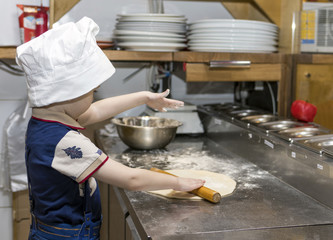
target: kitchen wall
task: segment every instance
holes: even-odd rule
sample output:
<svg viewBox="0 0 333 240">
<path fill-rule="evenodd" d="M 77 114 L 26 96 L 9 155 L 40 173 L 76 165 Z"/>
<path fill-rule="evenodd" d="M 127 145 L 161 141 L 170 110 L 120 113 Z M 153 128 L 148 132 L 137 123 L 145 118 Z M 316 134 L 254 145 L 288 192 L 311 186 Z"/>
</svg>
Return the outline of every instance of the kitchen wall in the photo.
<svg viewBox="0 0 333 240">
<path fill-rule="evenodd" d="M 97 39 L 111 39 L 113 28 L 115 24 L 117 14 L 121 13 L 148 12 L 148 0 L 97 0 L 93 1 L 89 0 L 82 0 L 58 22 L 61 23 L 78 20 L 84 16 L 88 16 L 94 19 L 101 29 Z M 137 62 L 125 63 L 114 62 L 117 71 L 113 77 L 103 84 L 96 94 L 97 98 L 101 98 L 149 89 L 146 80 L 150 67 L 146 67 L 141 71 L 130 79 L 125 79 L 144 64 L 149 65 L 149 63 L 139 63 Z M 8 117 L 13 111 L 26 102 L 26 86 L 24 77 L 15 75 L 7 72 L 5 67 L 0 62 L 0 143 L 2 147 L 3 135 L 3 126 Z M 219 2 L 195 1 L 164 1 L 165 13 L 183 14 L 188 18 L 188 22 L 206 18 L 231 18 L 231 16 L 223 7 Z M 196 104 L 210 102 L 219 102 L 232 101 L 233 97 L 232 94 L 186 94 L 186 83 L 173 75 L 171 90 L 173 98 L 179 99 Z M 11 193 L 0 190 L 0 231 L 2 240 L 12 240 L 12 204 Z M 133 115 L 139 114 L 143 111 L 144 107 L 140 107 L 124 114 Z M 0 149 L 1 157 L 5 153 Z M 25 3 L 23 0 L 15 3 Z M 6 0 L 0 0 L 1 4 Z M 9 45 L 8 41 L 2 41 Z M 24 132 L 21 136 L 24 137 Z"/>
</svg>

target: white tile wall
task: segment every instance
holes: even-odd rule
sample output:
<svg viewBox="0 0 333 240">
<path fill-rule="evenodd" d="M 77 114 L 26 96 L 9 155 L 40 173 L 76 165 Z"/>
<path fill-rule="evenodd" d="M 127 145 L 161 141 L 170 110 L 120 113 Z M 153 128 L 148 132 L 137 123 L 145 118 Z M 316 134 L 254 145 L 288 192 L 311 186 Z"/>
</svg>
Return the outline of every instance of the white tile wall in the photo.
<svg viewBox="0 0 333 240">
<path fill-rule="evenodd" d="M 0 188 L 0 208 L 8 208 L 12 207 L 12 193 L 8 191 L 2 190 Z"/>
<path fill-rule="evenodd" d="M 23 100 L 27 97 L 26 90 L 26 85 L 24 76 L 20 76 L 14 75 L 3 70 L 3 65 L 0 65 L 1 66 L 0 71 L 0 99 L 1 101 L 14 100 Z M 0 103 L 2 106 L 3 104 Z"/>
<path fill-rule="evenodd" d="M 0 225 L 1 239 L 4 240 L 11 240 L 13 239 L 12 222 L 11 220 L 12 216 L 12 208 L 0 208 L 0 217 L 1 215 Z"/>
</svg>

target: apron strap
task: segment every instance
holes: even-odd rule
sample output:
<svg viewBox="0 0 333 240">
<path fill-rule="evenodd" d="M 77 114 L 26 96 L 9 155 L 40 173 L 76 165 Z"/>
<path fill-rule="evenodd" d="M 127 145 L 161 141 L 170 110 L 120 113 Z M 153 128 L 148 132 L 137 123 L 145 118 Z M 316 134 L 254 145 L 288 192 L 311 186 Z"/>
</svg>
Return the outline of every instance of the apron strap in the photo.
<svg viewBox="0 0 333 240">
<path fill-rule="evenodd" d="M 28 187 L 29 199 L 30 209 L 30 213 L 33 214 L 34 206 L 34 202 L 32 194 L 31 184 L 30 173 L 29 175 L 30 170 L 29 172 L 29 167 L 27 163 L 26 162 L 27 173 Z M 27 160 L 27 155 L 30 153 L 26 152 L 25 157 Z M 28 151 L 27 149 L 26 151 Z"/>
<path fill-rule="evenodd" d="M 91 191 L 89 185 L 89 178 L 88 180 L 84 182 L 84 222 L 81 227 L 80 234 L 79 234 L 82 239 L 85 235 L 89 235 L 87 236 L 92 237 L 93 231 L 92 227 L 94 225 L 92 221 L 91 197 L 90 195 Z"/>
<path fill-rule="evenodd" d="M 92 209 L 91 206 L 92 200 L 90 194 L 91 194 L 91 190 L 89 186 L 89 178 L 88 180 L 84 182 L 84 209 L 84 213 L 91 213 Z"/>
</svg>

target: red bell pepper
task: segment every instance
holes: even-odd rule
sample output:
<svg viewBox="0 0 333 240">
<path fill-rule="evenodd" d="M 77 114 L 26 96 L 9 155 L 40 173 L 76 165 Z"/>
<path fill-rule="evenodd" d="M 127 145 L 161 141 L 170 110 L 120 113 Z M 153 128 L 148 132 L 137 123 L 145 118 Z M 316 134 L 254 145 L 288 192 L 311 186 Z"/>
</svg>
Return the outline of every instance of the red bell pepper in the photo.
<svg viewBox="0 0 333 240">
<path fill-rule="evenodd" d="M 317 107 L 314 105 L 305 101 L 301 100 L 296 100 L 292 103 L 291 108 L 291 113 L 293 117 L 301 121 L 308 122 L 312 122 L 317 112 Z"/>
</svg>

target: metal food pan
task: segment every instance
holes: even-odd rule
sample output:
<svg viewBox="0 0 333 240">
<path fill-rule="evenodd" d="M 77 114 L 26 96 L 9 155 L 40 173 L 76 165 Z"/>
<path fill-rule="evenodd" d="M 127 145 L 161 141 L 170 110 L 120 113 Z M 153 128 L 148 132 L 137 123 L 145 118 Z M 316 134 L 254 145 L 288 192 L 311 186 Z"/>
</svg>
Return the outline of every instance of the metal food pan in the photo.
<svg viewBox="0 0 333 240">
<path fill-rule="evenodd" d="M 260 115 L 254 115 L 248 116 L 241 118 L 241 120 L 246 121 L 250 123 L 258 124 L 268 122 L 269 122 L 280 119 L 278 117 L 278 116 L 271 114 L 264 114 Z"/>
<path fill-rule="evenodd" d="M 267 122 L 259 124 L 259 127 L 261 127 L 267 130 L 268 131 L 279 131 L 292 128 L 295 128 L 309 126 L 307 127 L 314 126 L 306 123 L 289 120 L 279 120 L 281 121 L 277 121 Z"/>
<path fill-rule="evenodd" d="M 296 141 L 296 145 L 298 143 L 308 148 L 314 149 L 315 150 L 321 154 L 324 152 L 325 153 L 331 156 L 333 156 L 333 134 L 327 134 L 325 135 L 315 136 L 308 139 L 305 139 L 300 141 Z"/>
<path fill-rule="evenodd" d="M 261 114 L 262 112 L 257 111 L 259 110 L 247 109 L 242 109 L 244 110 L 239 110 L 231 111 L 230 114 L 236 117 L 241 118 L 248 116 Z"/>
<path fill-rule="evenodd" d="M 221 104 L 206 104 L 202 106 L 203 109 L 210 112 L 219 113 L 223 113 L 232 111 L 241 109 L 242 107 L 236 104 L 230 103 L 225 103 Z"/>
<path fill-rule="evenodd" d="M 295 128 L 285 129 L 277 132 L 278 135 L 281 135 L 288 138 L 289 140 L 293 140 L 293 139 L 310 137 L 315 136 L 328 134 L 328 131 L 325 129 L 323 129 L 315 127 L 297 127 Z"/>
<path fill-rule="evenodd" d="M 319 147 L 323 148 L 324 147 L 328 147 L 333 146 L 333 134 L 325 134 L 327 135 L 323 135 L 317 136 L 302 140 L 300 142 L 306 145 Z"/>
<path fill-rule="evenodd" d="M 222 104 L 218 104 L 214 105 L 216 104 L 205 106 L 206 107 L 207 107 L 211 110 L 218 112 L 224 112 L 237 110 L 241 109 L 241 106 L 230 103 L 226 103 Z"/>
</svg>

